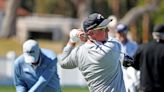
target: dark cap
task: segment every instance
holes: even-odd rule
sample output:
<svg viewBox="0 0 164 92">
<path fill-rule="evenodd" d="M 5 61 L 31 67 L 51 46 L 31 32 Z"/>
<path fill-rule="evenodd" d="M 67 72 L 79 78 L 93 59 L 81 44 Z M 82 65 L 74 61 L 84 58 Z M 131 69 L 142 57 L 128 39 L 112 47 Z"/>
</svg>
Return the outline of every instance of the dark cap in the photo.
<svg viewBox="0 0 164 92">
<path fill-rule="evenodd" d="M 164 24 L 159 24 L 155 26 L 153 30 L 155 32 L 164 33 Z"/>
<path fill-rule="evenodd" d="M 84 20 L 83 24 L 83 28 L 85 32 L 88 32 L 89 30 L 101 27 L 106 27 L 110 21 L 110 20 L 104 18 L 101 14 L 96 13 L 92 13 L 94 14 L 89 15 L 87 19 L 85 20 Z"/>
<path fill-rule="evenodd" d="M 124 24 L 118 24 L 117 26 L 117 30 L 116 31 L 120 33 L 127 33 L 128 31 L 128 26 Z"/>
</svg>

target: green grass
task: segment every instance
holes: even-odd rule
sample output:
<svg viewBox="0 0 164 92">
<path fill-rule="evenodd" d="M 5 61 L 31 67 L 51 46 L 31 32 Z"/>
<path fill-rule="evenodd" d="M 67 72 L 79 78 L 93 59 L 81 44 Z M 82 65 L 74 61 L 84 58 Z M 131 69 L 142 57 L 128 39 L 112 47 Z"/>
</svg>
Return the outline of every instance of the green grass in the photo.
<svg viewBox="0 0 164 92">
<path fill-rule="evenodd" d="M 82 88 L 84 87 L 62 87 L 62 92 L 89 92 L 88 88 L 86 87 Z M 0 92 L 16 92 L 15 89 L 15 87 L 11 86 L 0 86 Z"/>
<path fill-rule="evenodd" d="M 82 88 L 84 87 L 62 87 L 62 92 L 89 92 L 88 88 L 86 87 Z"/>
<path fill-rule="evenodd" d="M 20 43 L 18 39 L 13 38 L 11 39 L 0 39 L 0 56 L 6 56 L 7 52 L 12 51 L 14 51 L 15 52 L 17 56 L 21 54 L 22 52 L 22 44 L 24 43 Z M 56 51 L 54 52 L 58 54 L 61 53 L 63 46 L 63 42 L 56 42 L 49 40 L 38 40 L 40 47 L 45 48 L 52 49 L 50 50 Z"/>
<path fill-rule="evenodd" d="M 11 86 L 0 86 L 0 92 L 16 92 L 15 89 L 15 87 Z"/>
</svg>

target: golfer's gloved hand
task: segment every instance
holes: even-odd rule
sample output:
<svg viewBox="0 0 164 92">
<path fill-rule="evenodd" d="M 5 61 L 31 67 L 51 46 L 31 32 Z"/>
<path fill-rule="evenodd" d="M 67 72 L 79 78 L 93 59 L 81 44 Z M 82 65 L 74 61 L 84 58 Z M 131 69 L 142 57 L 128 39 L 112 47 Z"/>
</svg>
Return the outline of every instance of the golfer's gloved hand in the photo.
<svg viewBox="0 0 164 92">
<path fill-rule="evenodd" d="M 72 29 L 69 34 L 70 38 L 70 42 L 75 43 L 79 41 L 80 41 L 80 39 L 78 35 L 79 31 L 78 29 Z"/>
<path fill-rule="evenodd" d="M 134 59 L 131 57 L 127 55 L 124 56 L 123 65 L 125 67 L 129 67 L 133 65 L 134 63 Z"/>
</svg>

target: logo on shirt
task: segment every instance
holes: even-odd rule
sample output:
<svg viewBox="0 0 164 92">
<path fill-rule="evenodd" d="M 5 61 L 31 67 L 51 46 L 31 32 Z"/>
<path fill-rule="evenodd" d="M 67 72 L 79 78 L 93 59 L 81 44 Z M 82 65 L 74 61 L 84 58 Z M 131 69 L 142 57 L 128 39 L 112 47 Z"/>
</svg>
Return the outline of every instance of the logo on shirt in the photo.
<svg viewBox="0 0 164 92">
<path fill-rule="evenodd" d="M 25 72 L 29 72 L 31 70 L 28 68 L 24 68 L 23 71 Z"/>
</svg>

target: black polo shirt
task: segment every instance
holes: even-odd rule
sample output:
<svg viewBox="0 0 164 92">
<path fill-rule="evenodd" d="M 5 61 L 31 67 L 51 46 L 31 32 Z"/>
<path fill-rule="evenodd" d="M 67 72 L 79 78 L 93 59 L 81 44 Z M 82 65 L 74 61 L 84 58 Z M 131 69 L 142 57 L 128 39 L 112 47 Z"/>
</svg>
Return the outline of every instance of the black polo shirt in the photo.
<svg viewBox="0 0 164 92">
<path fill-rule="evenodd" d="M 164 41 L 160 41 L 158 42 L 154 40 L 155 41 L 149 42 L 150 43 L 140 45 L 137 51 L 134 56 L 134 63 L 133 67 L 138 70 L 140 70 L 141 74 L 140 77 L 140 86 L 142 90 L 145 90 L 145 92 L 164 92 Z M 160 90 L 162 91 L 157 91 Z"/>
</svg>

